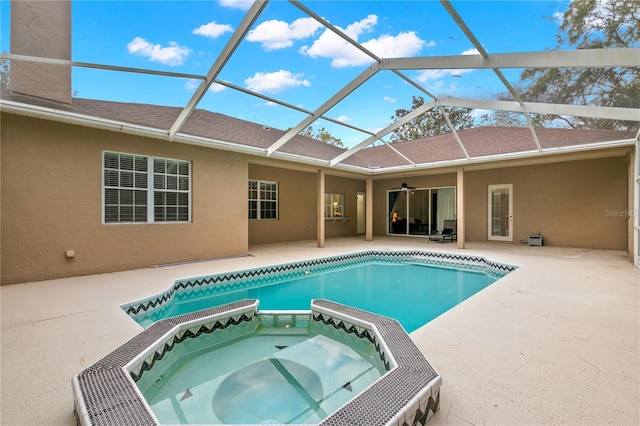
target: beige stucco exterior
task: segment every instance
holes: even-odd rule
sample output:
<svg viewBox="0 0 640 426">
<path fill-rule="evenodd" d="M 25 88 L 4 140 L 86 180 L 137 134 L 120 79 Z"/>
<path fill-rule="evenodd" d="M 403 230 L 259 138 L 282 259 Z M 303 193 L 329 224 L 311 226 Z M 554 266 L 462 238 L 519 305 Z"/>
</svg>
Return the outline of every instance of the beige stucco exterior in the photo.
<svg viewBox="0 0 640 426">
<path fill-rule="evenodd" d="M 628 193 L 627 160 L 625 156 L 612 157 L 472 171 L 465 173 L 466 234 L 469 241 L 486 241 L 488 232 L 488 184 L 513 184 L 513 238 L 515 242 L 527 239 L 528 235 L 540 232 L 543 236 L 545 244 L 560 246 L 628 250 L 628 226 L 630 217 L 627 213 Z"/>
<path fill-rule="evenodd" d="M 468 170 L 463 170 L 464 188 L 464 228 L 466 241 L 488 241 L 488 186 L 496 184 L 511 184 L 513 188 L 513 243 L 518 244 L 532 234 L 542 233 L 544 244 L 557 246 L 629 250 L 631 226 L 630 203 L 630 150 L 618 149 L 587 153 L 578 153 L 557 158 L 548 157 L 525 161 L 496 163 L 472 167 Z M 379 235 L 387 233 L 387 191 L 399 187 L 403 181 L 409 181 L 415 188 L 432 188 L 457 186 L 456 171 L 446 170 L 441 172 L 431 171 L 429 175 L 403 177 L 376 181 L 374 185 L 374 233 Z"/>
<path fill-rule="evenodd" d="M 175 143 L 137 136 L 3 113 L 2 117 L 1 234 L 2 283 L 6 284 L 147 267 L 157 265 L 248 254 L 250 245 L 318 239 L 318 204 L 322 198 L 317 192 L 319 175 L 317 167 L 197 146 Z M 518 244 L 530 234 L 542 232 L 545 245 L 630 250 L 630 169 L 631 147 L 568 155 L 470 166 L 463 171 L 464 195 L 464 228 L 466 241 L 487 241 L 487 186 L 493 184 L 513 184 L 513 241 L 503 244 Z M 188 223 L 137 224 L 102 224 L 102 154 L 105 150 L 190 161 L 192 165 L 192 221 Z M 407 181 L 417 188 L 456 187 L 458 169 L 450 168 L 406 175 L 374 177 L 372 195 L 373 235 L 387 235 L 387 191 Z M 356 193 L 366 191 L 367 176 L 339 172 L 325 168 L 324 192 L 345 194 L 345 220 L 324 220 L 324 238 L 357 236 Z M 279 182 L 278 219 L 257 221 L 247 219 L 247 178 Z M 74 250 L 75 258 L 65 257 L 66 250 Z"/>
<path fill-rule="evenodd" d="M 248 253 L 246 185 L 247 173 L 247 158 L 234 153 L 165 142 L 108 131 L 102 131 L 2 113 L 2 224 L 2 284 L 146 267 L 161 264 L 244 254 Z M 102 153 L 106 150 L 192 161 L 192 222 L 181 224 L 102 224 Z M 75 258 L 65 257 L 66 250 L 74 250 Z"/>
<path fill-rule="evenodd" d="M 259 164 L 249 164 L 249 178 L 279 182 L 279 220 L 249 220 L 249 245 L 257 244 L 317 239 L 317 186 L 318 174 L 316 169 L 302 170 L 293 170 L 285 168 L 267 166 Z M 356 193 L 366 191 L 366 179 L 338 176 L 326 174 L 325 179 L 325 192 L 345 195 L 344 209 L 345 213 L 344 220 L 325 220 L 325 237 L 329 238 L 351 236 L 356 235 L 357 231 L 356 213 L 357 215 Z"/>
<path fill-rule="evenodd" d="M 280 168 L 251 164 L 249 168 L 249 178 L 277 182 L 279 187 L 278 212 L 278 220 L 248 220 L 249 238 L 249 244 L 259 244 L 271 242 L 280 242 L 315 239 L 316 235 L 316 212 L 315 208 L 316 190 L 316 175 L 311 171 L 289 170 Z"/>
</svg>

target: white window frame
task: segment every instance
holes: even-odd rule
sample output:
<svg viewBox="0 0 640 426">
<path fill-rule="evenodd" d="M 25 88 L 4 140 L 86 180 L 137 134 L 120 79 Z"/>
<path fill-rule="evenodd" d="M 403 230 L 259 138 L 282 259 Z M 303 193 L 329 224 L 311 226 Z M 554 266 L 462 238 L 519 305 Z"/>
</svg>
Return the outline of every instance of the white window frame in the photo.
<svg viewBox="0 0 640 426">
<path fill-rule="evenodd" d="M 325 193 L 325 201 L 324 218 L 345 218 L 344 205 L 344 194 L 330 193 Z"/>
<path fill-rule="evenodd" d="M 279 186 L 278 182 L 255 179 L 248 179 L 248 220 L 279 220 Z M 264 198 L 262 194 L 261 186 L 263 184 L 275 187 L 268 193 L 275 194 L 274 198 Z M 267 209 L 270 211 L 275 210 L 275 217 L 263 217 L 265 211 L 268 211 L 263 208 L 264 203 L 273 203 L 274 207 L 273 209 Z M 251 204 L 253 201 L 256 205 L 256 217 L 251 217 L 251 211 L 252 213 Z M 255 183 L 255 191 L 256 195 L 254 199 L 251 195 L 252 188 L 250 188 L 250 183 Z"/>
<path fill-rule="evenodd" d="M 192 165 L 190 161 L 120 152 L 104 150 L 102 154 L 102 224 L 144 224 L 155 223 L 159 224 L 182 223 L 190 223 L 192 219 Z M 146 192 L 146 215 L 145 220 L 135 220 L 135 212 L 133 220 L 107 220 L 107 204 L 106 193 L 108 189 L 123 190 L 133 189 Z M 107 169 L 118 172 L 119 177 L 121 171 L 126 170 L 119 167 L 110 169 L 105 166 L 105 159 L 108 154 L 118 155 L 119 157 L 128 156 L 134 158 L 134 166 L 136 159 L 144 159 L 146 163 L 146 171 L 134 171 L 134 185 L 143 183 L 139 180 L 135 182 L 135 176 L 146 175 L 145 185 L 135 186 L 108 185 L 105 178 Z M 155 213 L 156 207 L 155 198 L 156 193 L 165 193 L 164 199 L 166 200 L 166 194 L 176 194 L 176 199 L 181 198 L 187 196 L 187 217 L 183 220 L 178 220 L 179 214 L 176 214 L 176 220 L 155 220 Z M 155 160 L 177 162 L 177 173 L 169 173 L 165 170 L 162 174 L 154 170 Z M 156 188 L 155 181 L 156 176 L 164 176 L 165 188 Z M 167 177 L 175 178 L 176 187 L 167 189 Z M 178 170 L 185 171 L 181 167 L 187 166 L 187 175 L 179 174 Z M 118 209 L 123 205 L 117 203 Z M 161 207 L 167 207 L 165 202 Z M 176 203 L 176 209 L 180 207 Z M 185 194 L 182 197 L 178 194 Z"/>
</svg>

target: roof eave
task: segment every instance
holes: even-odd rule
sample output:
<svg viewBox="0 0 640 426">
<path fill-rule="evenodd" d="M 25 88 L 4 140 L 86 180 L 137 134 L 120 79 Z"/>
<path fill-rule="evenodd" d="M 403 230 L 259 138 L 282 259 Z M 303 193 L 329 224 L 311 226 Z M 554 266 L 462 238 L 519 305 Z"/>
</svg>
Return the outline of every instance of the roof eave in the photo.
<svg viewBox="0 0 640 426">
<path fill-rule="evenodd" d="M 462 167 L 485 163 L 525 159 L 568 153 L 620 147 L 633 146 L 637 142 L 634 138 L 550 148 L 544 149 L 457 159 L 405 165 L 385 167 L 352 165 L 343 163 L 331 164 L 331 160 L 325 160 L 277 151 L 269 157 L 267 149 L 229 142 L 182 133 L 178 133 L 173 140 L 175 142 L 225 150 L 254 156 L 267 157 L 309 165 L 328 168 L 373 176 L 401 172 Z M 159 129 L 125 122 L 86 115 L 54 108 L 39 106 L 0 99 L 0 110 L 20 115 L 36 118 L 106 130 L 170 141 L 168 130 Z"/>
</svg>

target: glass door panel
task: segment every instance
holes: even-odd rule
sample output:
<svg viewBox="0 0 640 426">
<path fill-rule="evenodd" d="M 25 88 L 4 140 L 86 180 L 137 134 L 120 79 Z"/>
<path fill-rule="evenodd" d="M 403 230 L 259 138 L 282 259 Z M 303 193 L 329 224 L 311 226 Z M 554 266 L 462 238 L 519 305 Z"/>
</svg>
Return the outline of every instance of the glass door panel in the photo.
<svg viewBox="0 0 640 426">
<path fill-rule="evenodd" d="M 407 228 L 408 217 L 407 212 L 407 191 L 403 190 L 397 191 L 389 191 L 388 195 L 389 217 L 389 234 L 407 234 Z"/>
<path fill-rule="evenodd" d="M 511 183 L 502 185 L 489 185 L 488 190 L 488 240 L 511 241 L 513 240 L 512 232 L 513 224 L 513 191 Z"/>
<path fill-rule="evenodd" d="M 428 235 L 429 219 L 429 190 L 410 190 L 405 192 L 407 192 L 409 197 L 409 205 L 408 230 L 411 235 Z"/>
<path fill-rule="evenodd" d="M 443 187 L 441 188 L 431 188 L 392 190 L 388 190 L 388 234 L 427 236 L 438 231 L 442 232 L 444 220 L 456 219 L 456 196 L 455 187 Z"/>
</svg>

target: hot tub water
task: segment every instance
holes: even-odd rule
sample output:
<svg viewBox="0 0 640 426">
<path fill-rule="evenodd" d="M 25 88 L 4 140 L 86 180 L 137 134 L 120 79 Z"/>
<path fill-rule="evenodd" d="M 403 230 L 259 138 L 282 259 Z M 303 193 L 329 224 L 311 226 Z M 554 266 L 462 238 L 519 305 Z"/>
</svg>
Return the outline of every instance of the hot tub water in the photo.
<svg viewBox="0 0 640 426">
<path fill-rule="evenodd" d="M 137 381 L 137 385 L 161 424 L 203 424 L 318 423 L 387 372 L 385 366 L 371 342 L 314 322 L 303 321 L 302 325 L 274 327 L 263 322 L 253 332 L 249 332 L 247 326 L 233 326 L 239 328 L 223 338 L 218 334 L 215 340 L 210 335 L 184 342 L 174 348 L 175 353 L 158 362 Z"/>
</svg>

